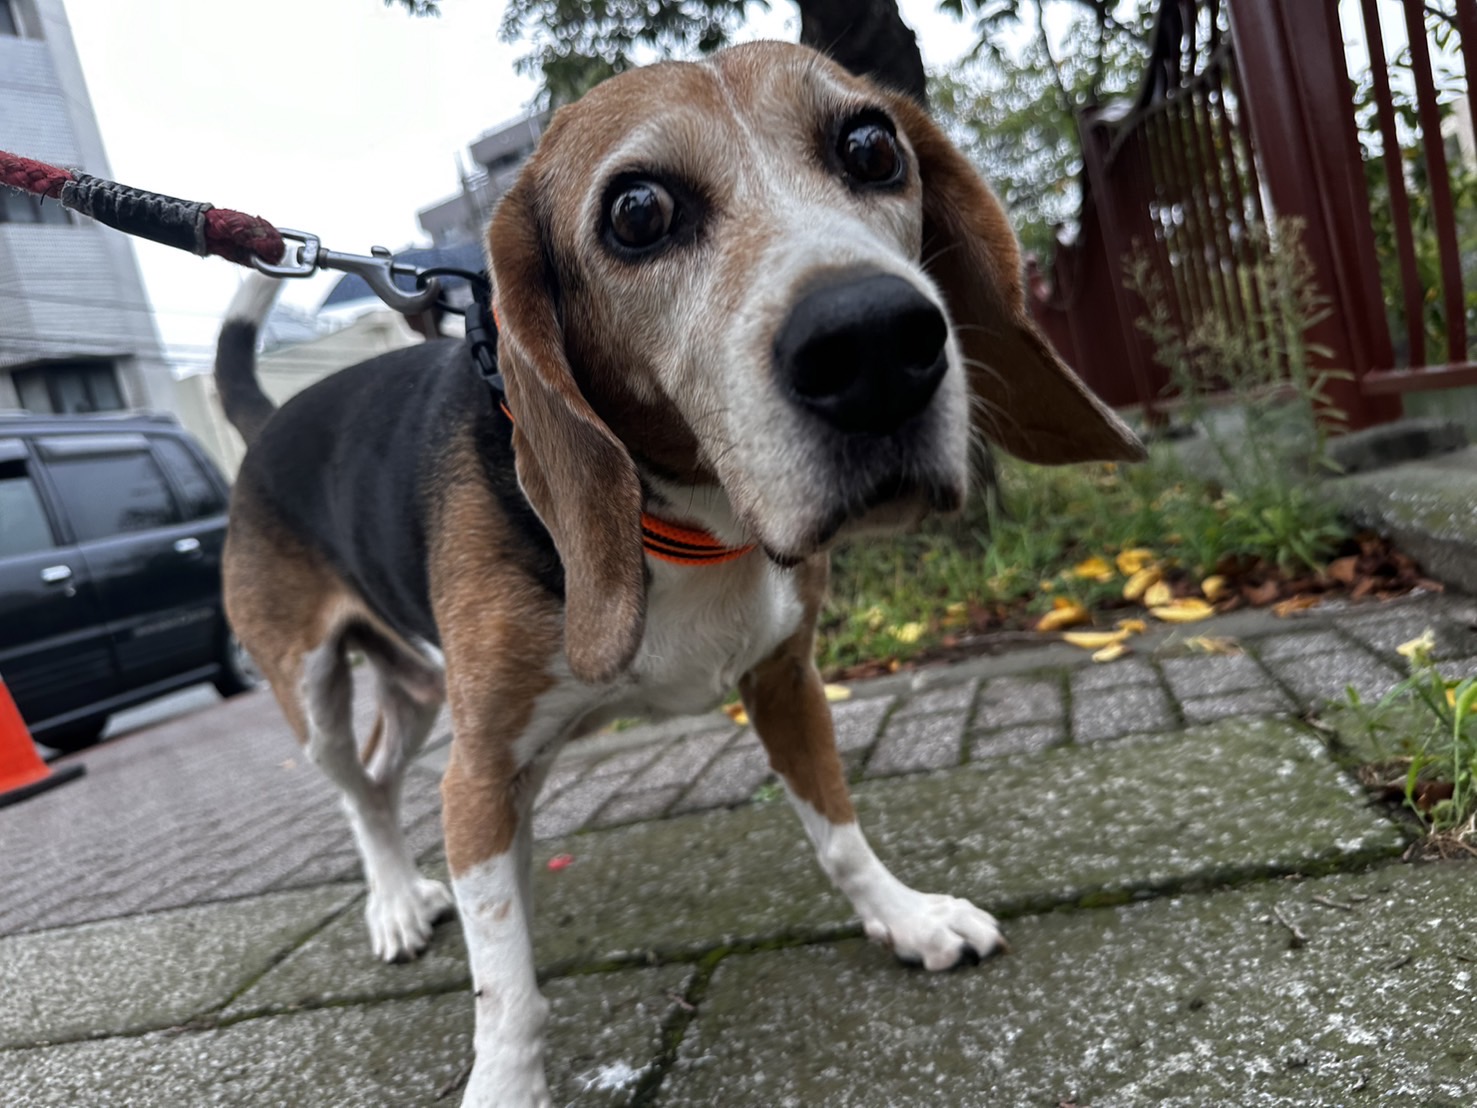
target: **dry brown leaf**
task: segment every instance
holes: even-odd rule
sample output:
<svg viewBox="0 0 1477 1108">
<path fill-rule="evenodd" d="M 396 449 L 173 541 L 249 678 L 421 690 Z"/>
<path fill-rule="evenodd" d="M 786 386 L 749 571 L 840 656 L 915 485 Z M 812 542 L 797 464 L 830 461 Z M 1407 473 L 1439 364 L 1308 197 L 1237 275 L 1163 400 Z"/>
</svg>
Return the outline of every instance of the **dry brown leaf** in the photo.
<svg viewBox="0 0 1477 1108">
<path fill-rule="evenodd" d="M 1243 587 L 1242 594 L 1249 603 L 1254 606 L 1264 606 L 1270 604 L 1276 600 L 1280 593 L 1280 585 L 1275 581 L 1267 581 L 1259 585 Z"/>
<path fill-rule="evenodd" d="M 1306 610 L 1314 607 L 1319 603 L 1321 598 L 1315 595 L 1304 594 L 1289 598 L 1274 605 L 1271 611 L 1279 618 L 1285 618 L 1297 612 Z"/>
<path fill-rule="evenodd" d="M 1349 555 L 1330 562 L 1327 568 L 1327 575 L 1332 579 L 1346 586 L 1353 585 L 1358 576 L 1358 569 L 1359 555 Z"/>
</svg>

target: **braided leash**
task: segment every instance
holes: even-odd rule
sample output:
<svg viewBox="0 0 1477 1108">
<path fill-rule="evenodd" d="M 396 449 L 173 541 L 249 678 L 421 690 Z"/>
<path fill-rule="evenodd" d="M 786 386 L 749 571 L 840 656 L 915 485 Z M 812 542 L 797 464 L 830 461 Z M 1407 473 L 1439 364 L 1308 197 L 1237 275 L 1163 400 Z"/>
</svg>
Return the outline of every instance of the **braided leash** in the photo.
<svg viewBox="0 0 1477 1108">
<path fill-rule="evenodd" d="M 59 201 L 62 205 L 118 230 L 201 255 L 217 255 L 242 265 L 251 265 L 254 257 L 273 264 L 282 260 L 286 249 L 282 234 L 267 220 L 236 211 L 148 192 L 0 151 L 0 184 Z"/>
</svg>

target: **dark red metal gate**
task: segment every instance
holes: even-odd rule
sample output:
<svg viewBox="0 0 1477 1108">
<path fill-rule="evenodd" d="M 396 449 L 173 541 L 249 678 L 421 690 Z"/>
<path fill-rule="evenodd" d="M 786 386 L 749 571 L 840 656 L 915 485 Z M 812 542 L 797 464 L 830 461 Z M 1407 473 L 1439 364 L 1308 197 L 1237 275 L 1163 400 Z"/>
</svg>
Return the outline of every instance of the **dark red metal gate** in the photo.
<svg viewBox="0 0 1477 1108">
<path fill-rule="evenodd" d="M 1079 234 L 1032 283 L 1034 312 L 1062 353 L 1111 404 L 1155 410 L 1169 378 L 1136 325 L 1146 306 L 1126 285 L 1129 254 L 1147 255 L 1171 320 L 1188 331 L 1212 313 L 1234 326 L 1255 322 L 1260 313 L 1257 282 L 1246 277 L 1269 240 L 1262 230 L 1269 216 L 1294 217 L 1329 311 L 1308 337 L 1327 352 L 1324 367 L 1346 371 L 1327 391 L 1353 428 L 1398 417 L 1401 391 L 1477 384 L 1469 337 L 1477 328 L 1477 213 L 1456 198 L 1477 198 L 1477 158 L 1470 138 L 1477 93 L 1465 76 L 1477 71 L 1477 0 L 1226 0 L 1229 34 L 1220 35 L 1215 0 L 1163 0 L 1160 25 L 1174 27 L 1180 38 L 1160 34 L 1140 101 L 1121 118 L 1100 114 L 1083 118 L 1084 202 Z M 1454 165 L 1446 150 L 1452 121 L 1467 128 Z M 1403 22 L 1405 43 L 1392 50 L 1385 29 L 1393 19 Z M 1351 76 L 1348 58 L 1362 52 L 1368 63 Z M 1453 107 L 1465 96 L 1469 113 Z"/>
</svg>

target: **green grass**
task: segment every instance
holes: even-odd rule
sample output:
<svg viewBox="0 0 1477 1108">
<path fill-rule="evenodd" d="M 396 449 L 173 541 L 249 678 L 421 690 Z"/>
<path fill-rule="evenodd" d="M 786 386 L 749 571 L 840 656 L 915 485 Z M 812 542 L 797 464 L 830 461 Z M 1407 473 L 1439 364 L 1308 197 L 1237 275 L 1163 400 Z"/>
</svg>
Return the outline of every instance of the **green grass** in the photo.
<svg viewBox="0 0 1477 1108">
<path fill-rule="evenodd" d="M 1317 568 L 1347 532 L 1325 500 L 1295 481 L 1234 494 L 1186 475 L 1168 447 L 1160 447 L 1148 462 L 1137 466 L 1091 465 L 1045 468 L 1006 461 L 999 466 L 997 498 L 977 497 L 961 516 L 933 523 L 916 534 L 849 545 L 835 557 L 830 600 L 821 618 L 819 663 L 828 672 L 882 659 L 907 661 L 967 630 L 1025 626 L 1063 596 L 1100 611 L 1124 606 L 1121 576 L 1102 583 L 1074 577 L 1071 567 L 1094 555 L 1110 561 L 1120 551 L 1143 546 L 1183 573 L 1202 578 L 1230 558 L 1267 562 L 1291 573 Z"/>
</svg>

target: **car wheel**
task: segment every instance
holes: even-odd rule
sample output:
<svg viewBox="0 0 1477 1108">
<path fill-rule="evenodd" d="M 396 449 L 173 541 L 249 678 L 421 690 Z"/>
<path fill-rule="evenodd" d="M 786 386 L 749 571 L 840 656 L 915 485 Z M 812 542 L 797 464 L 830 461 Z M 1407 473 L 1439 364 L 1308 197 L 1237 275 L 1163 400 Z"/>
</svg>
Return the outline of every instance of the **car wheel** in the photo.
<svg viewBox="0 0 1477 1108">
<path fill-rule="evenodd" d="M 222 697 L 232 697 L 256 688 L 261 683 L 261 675 L 254 662 L 233 631 L 227 630 L 220 660 L 221 670 L 214 679 L 213 684 Z"/>
<path fill-rule="evenodd" d="M 84 749 L 97 743 L 107 723 L 107 716 L 99 716 L 68 725 L 51 732 L 45 732 L 37 741 L 44 745 L 65 753 L 70 753 Z"/>
</svg>

